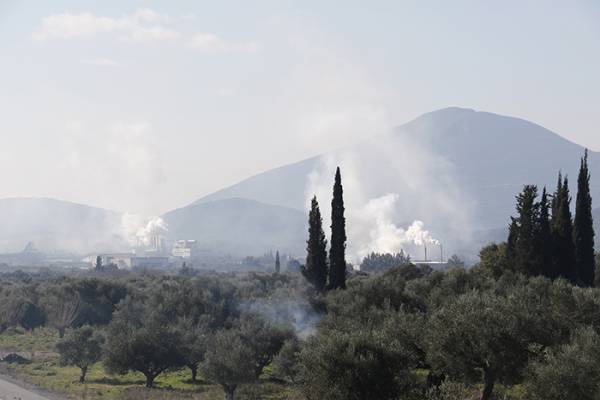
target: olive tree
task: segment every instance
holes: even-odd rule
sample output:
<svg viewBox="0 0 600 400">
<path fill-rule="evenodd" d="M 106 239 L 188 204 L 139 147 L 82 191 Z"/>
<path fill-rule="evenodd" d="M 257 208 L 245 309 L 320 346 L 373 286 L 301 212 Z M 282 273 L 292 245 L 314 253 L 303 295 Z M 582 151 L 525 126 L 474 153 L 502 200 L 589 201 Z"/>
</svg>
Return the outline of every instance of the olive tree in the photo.
<svg viewBox="0 0 600 400">
<path fill-rule="evenodd" d="M 242 384 L 254 381 L 256 377 L 255 373 L 256 363 L 254 352 L 244 342 L 241 333 L 238 329 L 218 330 L 210 340 L 203 368 L 205 375 L 210 379 L 221 385 L 225 393 L 225 400 L 233 400 L 236 389 Z"/>
<path fill-rule="evenodd" d="M 58 330 L 59 338 L 63 338 L 67 328 L 74 327 L 80 318 L 84 307 L 83 303 L 79 294 L 73 285 L 50 285 L 47 289 L 43 297 L 43 305 L 47 318 L 47 323 Z"/>
<path fill-rule="evenodd" d="M 104 338 L 89 326 L 85 326 L 74 330 L 68 335 L 57 343 L 56 347 L 60 357 L 60 361 L 61 365 L 73 365 L 78 367 L 81 371 L 79 379 L 79 383 L 84 383 L 87 372 L 89 367 L 101 359 Z"/>
<path fill-rule="evenodd" d="M 540 359 L 533 362 L 529 366 L 525 385 L 528 397 L 533 400 L 560 400 L 568 398 L 583 400 L 598 400 L 600 391 L 600 336 L 590 327 L 577 329 L 574 333 L 571 342 L 548 349 Z"/>
<path fill-rule="evenodd" d="M 270 364 L 281 349 L 286 340 L 293 337 L 293 333 L 286 328 L 274 325 L 266 321 L 261 317 L 255 314 L 246 314 L 239 320 L 238 327 L 242 341 L 253 354 L 254 365 L 253 369 L 256 379 L 260 376 L 266 366 Z"/>
<path fill-rule="evenodd" d="M 400 343 L 393 341 L 383 330 L 357 327 L 351 330 L 336 330 L 323 332 L 309 339 L 300 354 L 302 366 L 302 386 L 305 396 L 310 400 L 331 399 L 329 400 L 398 399 L 403 394 L 408 395 L 414 386 L 415 378 L 410 369 L 414 366 L 415 355 Z"/>
<path fill-rule="evenodd" d="M 552 341 L 553 322 L 549 315 L 544 315 L 545 299 L 540 293 L 535 302 L 531 300 L 536 291 L 524 290 L 520 293 L 507 292 L 507 296 L 498 295 L 493 292 L 481 292 L 475 291 L 462 295 L 433 313 L 427 326 L 427 360 L 433 369 L 446 374 L 453 378 L 478 382 L 482 375 L 484 385 L 481 400 L 490 400 L 496 382 L 513 383 L 522 377 L 523 370 L 531 356 L 536 354 L 536 350 Z"/>
<path fill-rule="evenodd" d="M 208 343 L 209 331 L 206 325 L 201 323 L 196 324 L 184 319 L 178 321 L 176 328 L 180 333 L 181 337 L 181 346 L 180 351 L 183 358 L 184 365 L 190 369 L 192 377 L 192 382 L 197 382 L 197 375 L 200 364 L 205 358 Z"/>
<path fill-rule="evenodd" d="M 181 335 L 179 331 L 167 323 L 159 311 L 149 309 L 139 302 L 128 300 L 119 309 L 108 327 L 106 348 L 105 367 L 110 372 L 124 374 L 131 370 L 141 372 L 146 377 L 146 387 L 152 387 L 157 376 L 169 369 L 185 366 L 185 358 L 181 353 Z"/>
<path fill-rule="evenodd" d="M 273 371 L 276 376 L 289 381 L 296 384 L 300 375 L 300 357 L 301 347 L 299 341 L 296 339 L 287 339 L 281 349 L 273 361 Z"/>
</svg>

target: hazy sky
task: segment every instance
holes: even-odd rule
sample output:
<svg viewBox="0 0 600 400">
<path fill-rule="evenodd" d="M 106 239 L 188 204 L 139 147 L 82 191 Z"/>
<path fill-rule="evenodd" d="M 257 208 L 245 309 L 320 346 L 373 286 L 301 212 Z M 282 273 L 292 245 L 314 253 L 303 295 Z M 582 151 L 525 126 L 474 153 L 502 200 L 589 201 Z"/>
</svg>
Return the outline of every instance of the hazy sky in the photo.
<svg viewBox="0 0 600 400">
<path fill-rule="evenodd" d="M 251 1 L 0 0 L 0 197 L 41 196 L 63 199 L 124 211 L 155 214 L 190 203 L 197 198 L 263 170 L 315 155 L 360 138 L 374 135 L 428 111 L 449 106 L 460 106 L 527 118 L 591 149 L 600 150 L 600 2 L 591 1 Z"/>
</svg>

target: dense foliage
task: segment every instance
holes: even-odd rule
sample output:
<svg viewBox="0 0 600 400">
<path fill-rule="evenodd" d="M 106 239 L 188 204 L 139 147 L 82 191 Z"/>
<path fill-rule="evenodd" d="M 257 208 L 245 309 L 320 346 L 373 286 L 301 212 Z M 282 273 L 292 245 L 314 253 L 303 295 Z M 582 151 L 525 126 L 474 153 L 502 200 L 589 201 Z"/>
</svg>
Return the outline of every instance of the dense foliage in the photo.
<svg viewBox="0 0 600 400">
<path fill-rule="evenodd" d="M 398 253 L 393 254 L 387 253 L 379 253 L 373 252 L 364 257 L 360 265 L 360 270 L 366 272 L 382 272 L 390 269 L 396 267 L 410 263 L 410 257 L 402 250 Z"/>
</svg>

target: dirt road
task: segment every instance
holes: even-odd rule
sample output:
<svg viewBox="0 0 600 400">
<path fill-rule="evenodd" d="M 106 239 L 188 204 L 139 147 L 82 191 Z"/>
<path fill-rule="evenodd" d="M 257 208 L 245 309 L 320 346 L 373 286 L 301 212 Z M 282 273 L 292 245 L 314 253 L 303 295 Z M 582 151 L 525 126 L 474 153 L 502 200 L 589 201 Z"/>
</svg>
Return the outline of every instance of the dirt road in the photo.
<svg viewBox="0 0 600 400">
<path fill-rule="evenodd" d="M 20 387 L 0 377 L 0 400 L 50 400 L 49 398 L 42 396 L 31 391 Z"/>
</svg>

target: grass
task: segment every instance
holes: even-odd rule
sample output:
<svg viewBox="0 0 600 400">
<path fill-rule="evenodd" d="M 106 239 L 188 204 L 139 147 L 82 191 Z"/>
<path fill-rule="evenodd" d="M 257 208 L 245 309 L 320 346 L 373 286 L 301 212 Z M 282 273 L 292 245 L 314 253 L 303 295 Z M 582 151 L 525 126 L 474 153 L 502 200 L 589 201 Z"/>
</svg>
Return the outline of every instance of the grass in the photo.
<svg viewBox="0 0 600 400">
<path fill-rule="evenodd" d="M 44 328 L 37 329 L 32 332 L 27 332 L 19 328 L 12 328 L 0 334 L 0 351 L 4 352 L 35 353 L 54 352 L 54 349 L 58 336 L 55 330 Z"/>
<path fill-rule="evenodd" d="M 220 386 L 205 381 L 199 372 L 198 383 L 191 382 L 191 375 L 188 369 L 172 371 L 160 375 L 155 382 L 155 388 L 147 389 L 143 387 L 145 380 L 143 375 L 138 373 L 129 373 L 125 375 L 108 375 L 100 362 L 88 370 L 85 384 L 80 384 L 78 380 L 80 371 L 75 367 L 64 367 L 59 365 L 58 356 L 53 350 L 58 337 L 53 330 L 39 330 L 33 333 L 14 331 L 0 334 L 0 352 L 17 352 L 33 360 L 30 364 L 18 365 L 14 364 L 5 366 L 6 372 L 18 379 L 22 380 L 52 392 L 64 395 L 70 400 L 98 400 L 105 399 L 128 400 L 138 399 L 161 400 L 181 399 L 202 400 L 223 399 L 223 393 Z M 297 390 L 286 385 L 268 380 L 264 380 L 259 383 L 240 387 L 236 394 L 236 399 L 243 400 L 263 399 L 268 400 L 298 400 L 302 398 Z"/>
</svg>

